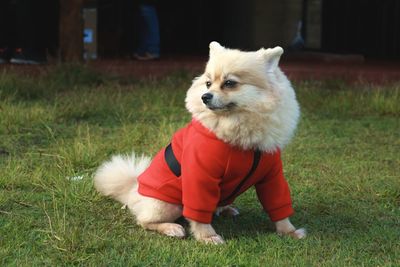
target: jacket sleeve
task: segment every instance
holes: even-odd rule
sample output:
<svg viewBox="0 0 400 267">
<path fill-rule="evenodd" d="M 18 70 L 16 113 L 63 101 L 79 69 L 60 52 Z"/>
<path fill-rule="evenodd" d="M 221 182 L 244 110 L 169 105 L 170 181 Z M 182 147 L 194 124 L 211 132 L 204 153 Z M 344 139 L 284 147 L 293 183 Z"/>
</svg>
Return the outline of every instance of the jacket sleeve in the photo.
<svg viewBox="0 0 400 267">
<path fill-rule="evenodd" d="M 274 157 L 274 162 L 272 168 L 268 174 L 260 183 L 256 184 L 256 189 L 257 195 L 264 209 L 268 214 L 272 221 L 277 221 L 281 220 L 290 216 L 294 213 L 291 200 L 289 187 L 287 182 L 284 177 L 282 163 L 279 150 Z"/>
<path fill-rule="evenodd" d="M 183 216 L 198 222 L 205 223 L 209 223 L 212 221 L 212 217 L 220 199 L 220 186 L 221 178 L 225 170 L 219 154 L 204 148 L 199 149 L 199 146 L 189 146 L 183 151 L 181 164 L 182 189 Z M 210 147 L 209 143 L 206 147 Z"/>
</svg>

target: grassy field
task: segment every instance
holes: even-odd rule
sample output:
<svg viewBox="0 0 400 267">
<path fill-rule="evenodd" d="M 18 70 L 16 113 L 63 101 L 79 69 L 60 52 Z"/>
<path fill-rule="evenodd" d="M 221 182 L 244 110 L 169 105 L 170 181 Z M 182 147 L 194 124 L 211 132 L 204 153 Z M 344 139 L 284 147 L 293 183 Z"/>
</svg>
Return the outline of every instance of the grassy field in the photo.
<svg viewBox="0 0 400 267">
<path fill-rule="evenodd" d="M 192 76 L 185 74 L 177 74 L 158 81 L 142 81 L 99 76 L 83 67 L 69 67 L 65 66 L 35 77 L 22 76 L 5 71 L 0 74 L 0 266 L 74 265 L 93 266 L 400 266 L 400 85 L 381 87 L 365 85 L 349 86 L 338 81 L 306 82 L 295 84 L 303 115 L 296 135 L 283 154 L 285 173 L 291 186 L 296 213 L 292 220 L 296 225 L 306 227 L 309 233 L 308 239 L 297 241 L 274 234 L 272 225 L 262 211 L 252 190 L 238 198 L 236 204 L 242 213 L 237 220 L 217 218 L 214 223 L 217 230 L 228 242 L 222 246 L 201 245 L 190 237 L 184 240 L 176 240 L 143 230 L 135 225 L 133 217 L 117 203 L 100 196 L 93 188 L 92 175 L 98 165 L 114 153 L 129 153 L 133 150 L 152 155 L 168 143 L 172 133 L 191 119 L 184 109 L 184 97 Z"/>
</svg>

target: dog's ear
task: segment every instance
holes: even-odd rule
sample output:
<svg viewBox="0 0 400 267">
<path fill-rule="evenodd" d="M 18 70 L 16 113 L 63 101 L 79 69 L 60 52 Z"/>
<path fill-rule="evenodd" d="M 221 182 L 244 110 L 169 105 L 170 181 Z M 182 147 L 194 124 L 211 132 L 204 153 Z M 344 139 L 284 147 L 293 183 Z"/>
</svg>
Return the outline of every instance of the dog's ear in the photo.
<svg viewBox="0 0 400 267">
<path fill-rule="evenodd" d="M 211 41 L 213 42 L 210 42 L 209 47 L 209 56 L 211 57 L 216 54 L 224 50 L 224 47 L 219 44 L 219 43 L 215 41 Z"/>
<path fill-rule="evenodd" d="M 279 63 L 280 58 L 284 51 L 281 47 L 278 46 L 274 48 L 263 49 L 263 48 L 258 51 L 260 53 L 261 53 L 265 62 L 267 70 L 267 72 L 273 72 L 277 67 Z"/>
</svg>

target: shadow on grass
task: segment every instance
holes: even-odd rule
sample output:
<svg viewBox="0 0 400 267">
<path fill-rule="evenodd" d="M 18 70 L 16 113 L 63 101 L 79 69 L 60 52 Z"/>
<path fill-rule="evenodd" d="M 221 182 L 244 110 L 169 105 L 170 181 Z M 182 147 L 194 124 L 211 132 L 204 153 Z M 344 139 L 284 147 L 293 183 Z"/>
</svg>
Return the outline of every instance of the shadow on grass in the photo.
<svg viewBox="0 0 400 267">
<path fill-rule="evenodd" d="M 321 212 L 320 207 L 316 205 L 305 212 L 298 208 L 296 214 L 291 218 L 291 222 L 298 228 L 306 228 L 309 236 L 327 237 L 331 239 L 340 240 L 347 239 L 352 240 L 356 236 L 361 236 L 367 233 L 370 227 L 377 225 L 375 221 L 371 221 L 372 217 L 367 214 L 354 211 L 354 213 L 344 212 L 332 209 Z M 213 221 L 213 225 L 219 234 L 221 234 L 226 240 L 233 239 L 249 238 L 261 235 L 266 235 L 275 234 L 275 230 L 274 223 L 270 221 L 267 215 L 262 210 L 242 210 L 241 214 L 235 218 L 223 217 L 216 217 Z M 392 225 L 389 219 L 385 224 Z M 396 224 L 393 221 L 393 227 Z"/>
</svg>

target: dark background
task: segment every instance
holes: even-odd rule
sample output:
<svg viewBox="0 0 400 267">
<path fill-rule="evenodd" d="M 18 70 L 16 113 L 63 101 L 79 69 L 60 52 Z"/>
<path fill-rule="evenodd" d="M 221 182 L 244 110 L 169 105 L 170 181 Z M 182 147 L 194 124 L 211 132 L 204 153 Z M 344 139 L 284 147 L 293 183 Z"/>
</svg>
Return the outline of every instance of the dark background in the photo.
<svg viewBox="0 0 400 267">
<path fill-rule="evenodd" d="M 400 59 L 400 1 L 396 0 L 323 0 L 321 16 L 321 47 L 320 51 L 325 52 L 362 54 L 368 58 Z M 157 7 L 160 24 L 161 48 L 163 54 L 206 54 L 210 40 L 217 40 L 232 47 L 237 47 L 253 49 L 247 41 L 251 32 L 251 28 L 243 17 L 252 15 L 245 1 L 220 1 L 202 0 L 192 1 L 170 0 L 168 1 L 158 1 Z M 136 41 L 137 11 L 135 1 L 125 0 L 98 0 L 99 54 L 105 56 L 126 55 L 133 51 Z"/>
<path fill-rule="evenodd" d="M 389 59 L 393 58 L 400 59 L 400 1 L 395 0 L 326 0 L 322 2 L 322 50 L 325 51 L 341 53 L 359 53 L 371 58 L 384 58 Z"/>
<path fill-rule="evenodd" d="M 206 0 L 187 1 L 181 0 L 170 0 L 166 1 L 156 1 L 160 25 L 161 49 L 162 55 L 207 55 L 208 43 L 214 39 L 229 47 L 237 47 L 243 49 L 257 49 L 251 40 L 254 35 L 254 26 L 251 22 L 258 10 L 252 10 L 251 2 L 236 0 L 222 0 L 218 1 Z M 321 0 L 321 44 L 317 51 L 347 54 L 359 54 L 372 59 L 400 59 L 400 0 Z M 129 0 L 103 0 L 91 1 L 85 1 L 85 7 L 96 6 L 98 13 L 98 56 L 103 57 L 127 57 L 132 54 L 136 45 L 138 36 L 138 7 L 139 1 Z M 21 37 L 11 36 L 25 31 L 21 38 L 29 39 L 29 33 L 36 32 L 40 39 L 53 54 L 57 54 L 57 50 L 59 46 L 58 32 L 59 4 L 57 0 L 0 0 L 0 3 L 12 2 L 19 3 L 12 6 L 17 9 L 23 8 L 40 16 L 40 21 L 35 24 L 29 22 L 29 14 L 23 23 L 17 23 L 14 11 L 6 10 L 0 6 L 0 41 L 10 39 L 18 41 Z M 305 6 L 313 0 L 299 0 Z M 303 28 L 304 38 L 307 38 L 307 28 Z M 306 23 L 308 18 L 303 13 L 303 19 Z M 41 29 L 40 32 L 30 28 L 35 27 Z"/>
</svg>

